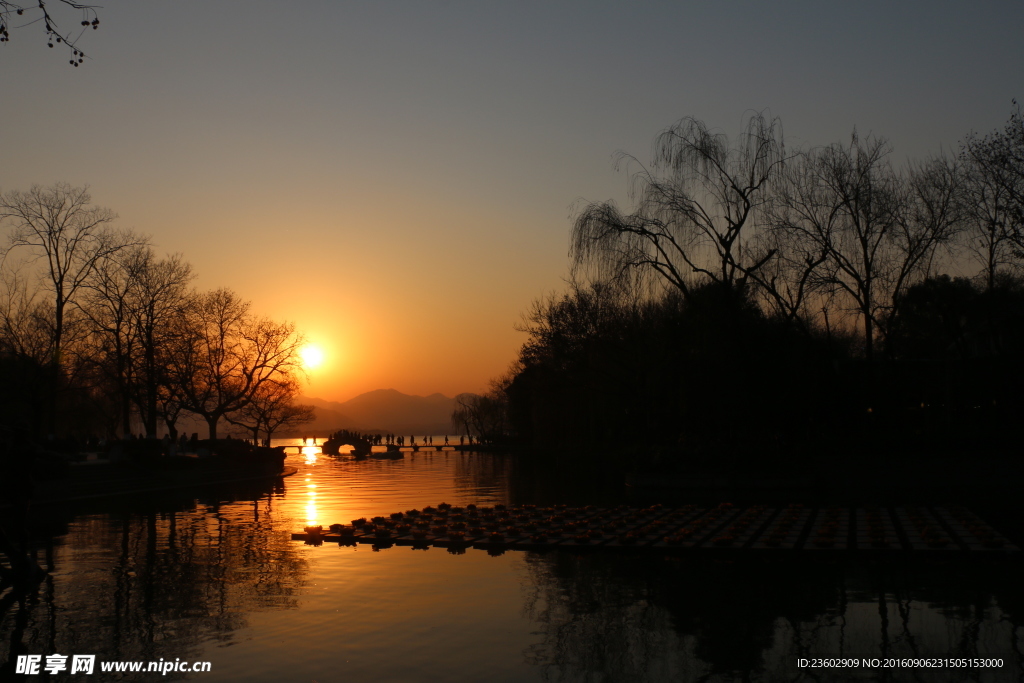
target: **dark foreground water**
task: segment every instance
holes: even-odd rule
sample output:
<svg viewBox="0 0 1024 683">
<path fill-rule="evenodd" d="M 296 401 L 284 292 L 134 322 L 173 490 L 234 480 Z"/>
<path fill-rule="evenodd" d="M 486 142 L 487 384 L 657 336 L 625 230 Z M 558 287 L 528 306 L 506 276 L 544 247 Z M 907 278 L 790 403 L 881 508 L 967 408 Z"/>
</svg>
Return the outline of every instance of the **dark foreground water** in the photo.
<svg viewBox="0 0 1024 683">
<path fill-rule="evenodd" d="M 396 461 L 300 456 L 288 459 L 300 473 L 271 484 L 226 486 L 36 511 L 33 524 L 41 562 L 52 570 L 35 599 L 24 605 L 0 595 L 0 676 L 20 681 L 12 665 L 17 654 L 95 654 L 98 661 L 209 661 L 210 673 L 116 674 L 29 676 L 23 680 L 166 680 L 283 682 L 444 681 L 792 681 L 797 680 L 1020 681 L 1023 619 L 1022 563 L 1011 561 L 930 561 L 712 560 L 705 557 L 638 557 L 597 552 L 588 554 L 507 552 L 499 557 L 471 549 L 460 555 L 437 549 L 307 546 L 288 537 L 310 522 L 323 525 L 439 503 L 612 502 L 626 495 L 620 486 L 503 455 L 420 453 Z M 899 659 L 923 657 L 1003 658 L 998 669 L 889 669 L 811 670 L 797 668 L 797 660 L 820 657 Z"/>
</svg>

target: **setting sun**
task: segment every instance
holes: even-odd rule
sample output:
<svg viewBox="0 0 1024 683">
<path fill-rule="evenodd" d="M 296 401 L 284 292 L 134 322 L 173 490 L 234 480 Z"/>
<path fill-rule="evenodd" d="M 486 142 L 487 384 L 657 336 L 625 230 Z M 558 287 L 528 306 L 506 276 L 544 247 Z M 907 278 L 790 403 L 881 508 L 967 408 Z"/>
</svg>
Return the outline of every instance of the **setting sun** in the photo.
<svg viewBox="0 0 1024 683">
<path fill-rule="evenodd" d="M 319 347 L 311 345 L 306 345 L 300 352 L 303 366 L 307 369 L 313 369 L 321 365 L 324 360 L 324 353 Z"/>
</svg>

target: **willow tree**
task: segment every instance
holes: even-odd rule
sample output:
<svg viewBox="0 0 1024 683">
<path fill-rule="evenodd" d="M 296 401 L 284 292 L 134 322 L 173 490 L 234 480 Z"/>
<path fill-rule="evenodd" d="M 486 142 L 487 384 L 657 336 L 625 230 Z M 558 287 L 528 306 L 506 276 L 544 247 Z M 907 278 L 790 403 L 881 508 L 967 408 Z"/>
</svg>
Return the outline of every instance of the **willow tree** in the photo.
<svg viewBox="0 0 1024 683">
<path fill-rule="evenodd" d="M 656 138 L 653 167 L 633 174 L 630 195 L 636 206 L 631 213 L 624 213 L 611 201 L 587 204 L 576 218 L 572 230 L 570 253 L 577 275 L 584 270 L 598 279 L 631 280 L 676 289 L 687 299 L 695 287 L 714 282 L 740 291 L 776 255 L 773 250 L 763 248 L 757 238 L 773 182 L 786 160 L 780 120 L 757 113 L 748 117 L 742 134 L 733 141 L 694 118 L 684 118 Z"/>
</svg>

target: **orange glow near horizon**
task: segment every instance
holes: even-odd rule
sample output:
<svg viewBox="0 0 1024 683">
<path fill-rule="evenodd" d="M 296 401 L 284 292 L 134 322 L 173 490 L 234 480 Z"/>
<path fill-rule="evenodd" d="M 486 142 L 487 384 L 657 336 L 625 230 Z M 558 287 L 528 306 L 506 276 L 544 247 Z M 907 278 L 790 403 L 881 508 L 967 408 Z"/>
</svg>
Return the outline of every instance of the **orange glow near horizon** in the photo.
<svg viewBox="0 0 1024 683">
<path fill-rule="evenodd" d="M 450 302 L 437 301 L 437 307 L 423 306 L 412 314 L 400 310 L 401 299 L 369 309 L 355 304 L 333 306 L 321 303 L 328 297 L 317 298 L 318 305 L 307 304 L 303 294 L 293 290 L 289 292 L 296 303 L 283 298 L 288 289 L 275 290 L 266 309 L 269 317 L 293 321 L 306 339 L 299 352 L 301 392 L 304 397 L 343 402 L 370 391 L 390 388 L 409 395 L 428 396 L 437 392 L 449 397 L 465 392 L 485 393 L 488 379 L 502 374 L 516 356 L 524 336 L 511 325 L 518 315 L 516 310 L 491 310 L 468 325 L 449 309 Z M 314 369 L 303 358 L 307 347 L 314 347 L 323 353 L 323 362 Z M 336 316 L 323 313 L 333 308 L 343 310 Z M 263 293 L 257 289 L 258 300 L 263 300 Z M 372 300 L 371 292 L 365 292 L 367 300 Z"/>
<path fill-rule="evenodd" d="M 735 12 L 725 3 L 707 3 L 699 13 L 679 2 L 624 11 L 618 3 L 587 3 L 585 32 L 550 29 L 583 20 L 574 11 L 549 2 L 511 11 L 502 3 L 436 3 L 397 22 L 387 3 L 306 3 L 276 21 L 260 21 L 263 9 L 238 14 L 235 3 L 204 3 L 204 19 L 172 60 L 152 57 L 181 46 L 176 3 L 118 2 L 100 32 L 88 31 L 92 65 L 65 69 L 40 39 L 4 41 L 3 148 L 0 189 L 7 193 L 67 180 L 74 187 L 90 186 L 91 206 L 107 207 L 120 217 L 111 227 L 147 236 L 158 260 L 178 253 L 191 267 L 196 291 L 229 288 L 250 305 L 252 315 L 291 324 L 302 334 L 294 369 L 302 396 L 340 403 L 381 388 L 418 396 L 487 393 L 490 380 L 504 375 L 529 338 L 520 330 L 534 303 L 572 291 L 572 227 L 590 202 L 614 201 L 626 214 L 634 209 L 630 179 L 650 162 L 652 141 L 681 117 L 694 115 L 717 133 L 737 135 L 746 115 L 771 104 L 768 116 L 782 115 L 792 151 L 846 141 L 854 125 L 892 139 L 896 161 L 927 158 L 971 133 L 1004 130 L 1014 89 L 1020 102 L 1021 68 L 1015 67 L 1024 3 L 980 3 L 968 13 L 955 4 L 928 14 L 929 30 L 919 30 L 919 14 L 905 9 L 870 25 L 889 52 L 872 51 L 872 60 L 846 59 L 862 45 L 862 29 L 838 3 L 818 3 L 820 11 Z M 820 37 L 822 25 L 838 48 L 816 61 L 786 41 L 763 41 L 766 23 Z M 655 19 L 668 37 L 682 20 L 694 31 L 686 42 L 652 37 L 641 49 L 610 53 L 604 36 L 646 35 Z M 679 55 L 719 49 L 720 26 L 736 32 L 737 57 L 690 69 Z M 249 40 L 226 44 L 219 26 L 244 20 Z M 626 92 L 640 107 L 606 107 L 604 92 Z M 23 249 L 5 264 L 3 276 L 33 251 Z M 75 102 L 75 126 L 61 117 L 69 100 Z M 618 150 L 636 162 L 617 164 Z M 9 246 L 6 222 L 0 244 Z"/>
</svg>

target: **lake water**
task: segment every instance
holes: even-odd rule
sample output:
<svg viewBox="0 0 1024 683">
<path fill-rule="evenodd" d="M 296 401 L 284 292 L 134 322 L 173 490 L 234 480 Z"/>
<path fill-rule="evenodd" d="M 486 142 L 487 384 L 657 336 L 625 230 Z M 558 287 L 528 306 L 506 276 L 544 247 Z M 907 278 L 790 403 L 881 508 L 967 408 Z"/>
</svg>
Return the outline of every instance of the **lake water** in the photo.
<svg viewBox="0 0 1024 683">
<path fill-rule="evenodd" d="M 446 502 L 456 504 L 619 502 L 628 495 L 618 482 L 558 469 L 542 461 L 485 453 L 420 452 L 396 461 L 313 455 L 288 456 L 299 473 L 273 483 L 226 486 L 73 505 L 37 512 L 33 524 L 41 563 L 52 569 L 35 599 L 23 607 L 0 595 L 0 677 L 12 675 L 15 654 L 95 654 L 100 661 L 210 661 L 210 673 L 56 677 L 78 680 L 315 681 L 711 681 L 840 680 L 831 672 L 799 679 L 798 657 L 998 657 L 1004 667 L 982 671 L 849 671 L 850 680 L 1023 681 L 1021 563 L 1009 561 L 936 561 L 715 560 L 697 555 L 640 557 L 610 553 L 545 553 L 421 550 L 401 546 L 377 551 L 366 545 L 312 547 L 289 539 L 306 524 L 328 524 Z"/>
</svg>

